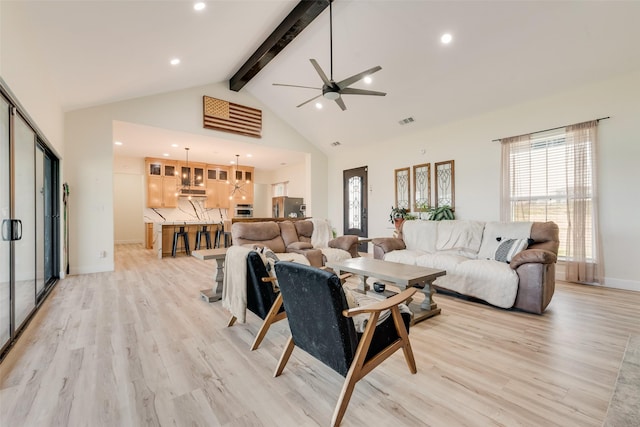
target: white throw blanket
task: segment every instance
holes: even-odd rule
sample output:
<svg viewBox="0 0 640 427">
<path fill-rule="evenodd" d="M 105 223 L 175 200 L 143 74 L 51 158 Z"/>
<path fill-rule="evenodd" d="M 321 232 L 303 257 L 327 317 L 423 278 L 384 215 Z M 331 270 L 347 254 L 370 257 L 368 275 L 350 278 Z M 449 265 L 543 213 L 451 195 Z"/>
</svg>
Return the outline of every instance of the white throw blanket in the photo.
<svg viewBox="0 0 640 427">
<path fill-rule="evenodd" d="M 313 225 L 313 230 L 311 238 L 311 243 L 314 248 L 324 248 L 328 247 L 328 243 L 333 237 L 333 236 L 330 224 L 328 220 L 322 219 L 311 218 Z"/>
<path fill-rule="evenodd" d="M 240 246 L 232 246 L 227 249 L 225 261 L 222 296 L 223 307 L 226 309 L 242 323 L 246 322 L 247 290 L 247 256 L 253 249 L 248 247 Z"/>
</svg>

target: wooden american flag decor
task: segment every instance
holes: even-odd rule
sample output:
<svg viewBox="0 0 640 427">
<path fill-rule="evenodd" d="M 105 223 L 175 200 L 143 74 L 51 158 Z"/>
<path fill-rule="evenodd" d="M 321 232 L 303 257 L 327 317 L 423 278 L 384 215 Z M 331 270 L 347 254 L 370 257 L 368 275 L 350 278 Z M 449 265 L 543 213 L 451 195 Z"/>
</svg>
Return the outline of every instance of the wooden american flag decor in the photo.
<svg viewBox="0 0 640 427">
<path fill-rule="evenodd" d="M 204 128 L 229 132 L 260 138 L 261 138 L 262 120 L 262 110 L 244 106 L 215 98 L 203 96 L 203 124 Z"/>
</svg>

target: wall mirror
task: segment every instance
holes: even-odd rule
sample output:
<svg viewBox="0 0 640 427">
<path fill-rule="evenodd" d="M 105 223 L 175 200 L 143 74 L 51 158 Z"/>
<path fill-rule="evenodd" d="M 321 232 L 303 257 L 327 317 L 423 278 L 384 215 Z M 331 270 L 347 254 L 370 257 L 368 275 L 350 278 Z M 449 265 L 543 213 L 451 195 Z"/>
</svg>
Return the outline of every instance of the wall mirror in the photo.
<svg viewBox="0 0 640 427">
<path fill-rule="evenodd" d="M 435 163 L 435 207 L 438 207 L 448 205 L 453 209 L 455 209 L 455 191 L 454 168 L 454 160 Z"/>
<path fill-rule="evenodd" d="M 408 167 L 406 168 L 397 169 L 394 171 L 395 181 L 395 206 L 398 208 L 404 208 L 408 210 L 410 208 L 409 204 L 410 196 L 410 188 L 409 184 L 410 176 L 409 178 L 410 168 Z"/>
</svg>

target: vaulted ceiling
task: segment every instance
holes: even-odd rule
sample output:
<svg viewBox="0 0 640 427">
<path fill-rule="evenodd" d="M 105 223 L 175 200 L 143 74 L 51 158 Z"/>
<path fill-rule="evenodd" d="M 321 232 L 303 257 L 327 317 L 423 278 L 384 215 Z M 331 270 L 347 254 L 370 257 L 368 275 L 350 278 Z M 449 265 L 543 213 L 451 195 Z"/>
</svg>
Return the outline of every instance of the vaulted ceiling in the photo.
<svg viewBox="0 0 640 427">
<path fill-rule="evenodd" d="M 242 89 L 258 99 L 328 155 L 334 152 L 331 143 L 338 141 L 344 146 L 358 147 L 396 135 L 478 114 L 620 74 L 640 70 L 640 57 L 638 53 L 640 2 L 588 1 L 421 1 L 399 0 L 335 0 L 333 7 L 333 75 L 336 81 L 379 64 L 382 68 L 369 85 L 358 83 L 354 87 L 388 92 L 386 97 L 344 96 L 348 110 L 342 112 L 335 103 L 324 100 L 322 110 L 310 103 L 296 109 L 297 104 L 321 92 L 317 90 L 272 86 L 276 83 L 321 87 L 320 79 L 308 59 L 313 58 L 329 73 L 329 21 L 328 8 Z M 27 25 L 63 107 L 67 111 L 125 99 L 228 80 L 299 2 L 282 0 L 207 1 L 204 11 L 194 12 L 192 1 L 48 1 L 13 2 L 11 7 Z M 440 42 L 441 34 L 450 32 L 454 40 L 446 46 Z M 397 122 L 410 116 L 415 120 L 411 125 L 402 127 Z M 180 66 L 171 66 L 168 61 L 175 56 L 181 59 Z"/>
</svg>

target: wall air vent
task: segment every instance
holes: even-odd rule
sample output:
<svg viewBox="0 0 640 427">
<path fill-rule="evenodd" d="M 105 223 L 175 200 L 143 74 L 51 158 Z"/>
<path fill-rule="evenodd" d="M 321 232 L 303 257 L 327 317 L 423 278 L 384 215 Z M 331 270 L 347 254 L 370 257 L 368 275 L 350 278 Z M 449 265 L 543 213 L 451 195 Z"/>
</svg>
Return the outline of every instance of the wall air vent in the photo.
<svg viewBox="0 0 640 427">
<path fill-rule="evenodd" d="M 413 117 L 410 117 L 403 119 L 398 122 L 401 125 L 405 125 L 414 122 L 414 118 Z"/>
<path fill-rule="evenodd" d="M 332 145 L 330 146 L 335 147 L 339 146 L 342 144 L 338 141 L 336 141 L 330 144 Z"/>
</svg>

